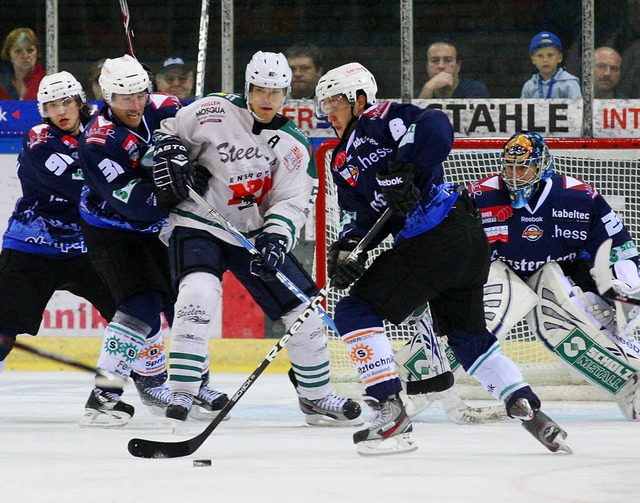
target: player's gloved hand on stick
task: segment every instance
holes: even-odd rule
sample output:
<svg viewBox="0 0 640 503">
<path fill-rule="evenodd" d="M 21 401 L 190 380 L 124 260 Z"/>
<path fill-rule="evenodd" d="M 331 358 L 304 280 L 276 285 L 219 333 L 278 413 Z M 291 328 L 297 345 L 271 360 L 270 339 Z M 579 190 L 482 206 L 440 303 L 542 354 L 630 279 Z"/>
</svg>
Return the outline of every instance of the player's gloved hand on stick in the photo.
<svg viewBox="0 0 640 503">
<path fill-rule="evenodd" d="M 259 277 L 265 281 L 271 280 L 275 278 L 276 269 L 280 268 L 284 262 L 288 243 L 286 237 L 279 234 L 263 232 L 256 237 L 255 244 L 262 256 L 254 256 L 250 264 L 250 273 Z"/>
<path fill-rule="evenodd" d="M 378 173 L 376 177 L 382 193 L 383 194 L 388 206 L 394 214 L 406 216 L 409 212 L 416 204 L 420 197 L 420 193 L 414 184 L 414 163 L 404 162 L 389 161 L 388 165 L 388 169 L 386 173 Z"/>
<path fill-rule="evenodd" d="M 363 274 L 366 269 L 365 265 L 367 260 L 368 253 L 364 250 L 358 255 L 357 259 L 347 260 L 348 256 L 356 247 L 361 238 L 355 238 L 343 237 L 331 245 L 328 250 L 327 259 L 328 275 L 331 280 L 331 284 L 334 288 L 342 290 L 347 288 Z"/>
<path fill-rule="evenodd" d="M 206 191 L 208 187 L 208 182 L 212 175 L 210 171 L 206 167 L 199 165 L 194 165 L 194 173 L 193 175 L 194 183 L 192 187 L 199 195 L 203 196 Z"/>
<path fill-rule="evenodd" d="M 177 203 L 186 199 L 190 196 L 186 185 L 194 186 L 194 168 L 188 158 L 188 152 L 177 136 L 163 135 L 155 135 L 156 142 L 154 147 L 153 164 L 153 176 L 155 185 L 159 189 L 158 196 L 159 200 L 163 199 L 168 200 L 167 194 Z"/>
</svg>

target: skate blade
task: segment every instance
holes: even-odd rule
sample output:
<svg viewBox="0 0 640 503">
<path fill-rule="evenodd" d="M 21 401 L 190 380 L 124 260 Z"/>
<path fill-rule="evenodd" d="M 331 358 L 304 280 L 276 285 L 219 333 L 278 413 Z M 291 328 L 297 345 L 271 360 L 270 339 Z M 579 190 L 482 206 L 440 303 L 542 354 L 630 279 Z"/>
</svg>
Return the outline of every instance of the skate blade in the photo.
<svg viewBox="0 0 640 503">
<path fill-rule="evenodd" d="M 504 407 L 502 406 L 490 406 L 488 407 L 478 407 L 480 408 L 469 407 L 452 410 L 445 410 L 449 420 L 456 424 L 464 425 L 471 424 L 485 424 L 505 421 L 509 418 Z"/>
<path fill-rule="evenodd" d="M 190 419 L 199 420 L 211 421 L 219 414 L 220 410 L 211 411 L 200 406 L 194 403 L 194 405 L 190 411 L 188 416 Z M 229 414 L 223 418 L 223 421 L 230 419 Z"/>
<path fill-rule="evenodd" d="M 309 426 L 322 427 L 353 427 L 362 426 L 364 422 L 361 417 L 358 417 L 350 420 L 346 419 L 342 420 L 336 419 L 320 414 L 305 414 L 305 421 Z"/>
<path fill-rule="evenodd" d="M 79 426 L 83 428 L 99 428 L 103 429 L 120 428 L 126 425 L 131 418 L 127 413 L 109 411 L 107 412 L 92 410 L 86 412 L 79 422 Z"/>
<path fill-rule="evenodd" d="M 379 440 L 369 440 L 357 443 L 357 453 L 362 456 L 375 456 L 400 454 L 412 452 L 418 449 L 418 445 L 412 439 L 410 433 L 406 433 L 394 436 L 387 439 Z"/>
</svg>

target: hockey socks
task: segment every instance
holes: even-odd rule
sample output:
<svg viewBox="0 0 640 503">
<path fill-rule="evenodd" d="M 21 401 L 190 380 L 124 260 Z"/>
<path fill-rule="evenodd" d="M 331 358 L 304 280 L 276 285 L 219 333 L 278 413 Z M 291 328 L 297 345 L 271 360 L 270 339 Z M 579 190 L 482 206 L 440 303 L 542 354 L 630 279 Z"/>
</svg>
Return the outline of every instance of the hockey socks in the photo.
<svg viewBox="0 0 640 503">
<path fill-rule="evenodd" d="M 480 355 L 467 371 L 471 376 L 478 380 L 487 391 L 495 398 L 502 401 L 517 390 L 528 385 L 521 372 L 512 360 L 502 354 L 499 342 L 496 341 L 484 354 Z"/>
</svg>

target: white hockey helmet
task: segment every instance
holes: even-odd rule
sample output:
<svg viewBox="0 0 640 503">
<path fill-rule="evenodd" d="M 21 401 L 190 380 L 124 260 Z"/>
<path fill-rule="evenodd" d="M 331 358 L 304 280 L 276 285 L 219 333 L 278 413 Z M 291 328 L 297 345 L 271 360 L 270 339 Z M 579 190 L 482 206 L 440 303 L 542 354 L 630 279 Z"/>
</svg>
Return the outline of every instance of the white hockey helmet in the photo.
<svg viewBox="0 0 640 503">
<path fill-rule="evenodd" d="M 251 84 L 266 88 L 285 89 L 285 101 L 289 94 L 292 73 L 285 56 L 281 53 L 266 52 L 258 51 L 252 57 L 246 68 L 245 77 L 245 98 L 249 101 L 249 92 Z"/>
<path fill-rule="evenodd" d="M 44 106 L 47 103 L 62 99 L 68 97 L 77 97 L 82 104 L 87 105 L 86 96 L 82 86 L 72 74 L 66 71 L 44 76 L 39 85 L 37 96 L 39 114 L 44 118 L 49 116 Z"/>
<path fill-rule="evenodd" d="M 106 59 L 103 65 L 98 81 L 105 100 L 109 104 L 111 103 L 113 94 L 132 94 L 144 91 L 151 92 L 151 85 L 148 73 L 138 61 L 129 55 L 124 56 L 112 59 Z"/>
<path fill-rule="evenodd" d="M 356 102 L 358 90 L 364 92 L 368 103 L 373 104 L 377 103 L 376 95 L 378 88 L 373 74 L 367 70 L 364 66 L 356 62 L 352 62 L 333 69 L 320 78 L 316 87 L 315 106 L 316 115 L 320 118 L 328 116 L 323 101 L 337 95 L 344 95 L 351 105 Z"/>
</svg>

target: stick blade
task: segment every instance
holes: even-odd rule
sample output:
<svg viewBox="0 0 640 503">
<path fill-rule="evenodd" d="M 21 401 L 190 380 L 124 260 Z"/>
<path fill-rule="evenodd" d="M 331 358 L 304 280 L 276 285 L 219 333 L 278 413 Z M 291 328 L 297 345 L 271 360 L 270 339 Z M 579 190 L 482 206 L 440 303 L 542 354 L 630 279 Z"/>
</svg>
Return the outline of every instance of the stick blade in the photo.
<svg viewBox="0 0 640 503">
<path fill-rule="evenodd" d="M 191 441 L 187 440 L 175 442 L 165 442 L 134 438 L 129 441 L 128 446 L 129 453 L 134 457 L 150 459 L 175 458 L 188 456 L 194 452 L 191 447 Z"/>
</svg>

